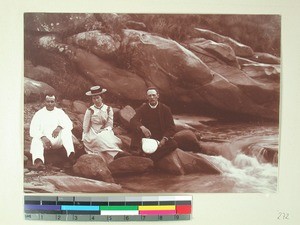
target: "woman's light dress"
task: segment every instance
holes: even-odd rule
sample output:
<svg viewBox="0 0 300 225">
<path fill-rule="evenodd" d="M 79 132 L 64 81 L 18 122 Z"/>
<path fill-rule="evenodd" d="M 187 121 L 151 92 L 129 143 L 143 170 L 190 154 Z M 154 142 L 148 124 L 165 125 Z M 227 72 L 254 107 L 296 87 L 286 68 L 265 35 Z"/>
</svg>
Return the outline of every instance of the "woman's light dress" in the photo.
<svg viewBox="0 0 300 225">
<path fill-rule="evenodd" d="M 101 104 L 103 105 L 99 108 L 94 105 L 88 108 L 85 114 L 83 122 L 83 134 L 82 138 L 84 146 L 87 153 L 92 154 L 99 154 L 102 152 L 106 152 L 113 156 L 114 156 L 120 151 L 122 151 L 119 146 L 121 146 L 122 143 L 120 139 L 114 135 L 113 129 L 113 109 L 105 104 Z"/>
</svg>

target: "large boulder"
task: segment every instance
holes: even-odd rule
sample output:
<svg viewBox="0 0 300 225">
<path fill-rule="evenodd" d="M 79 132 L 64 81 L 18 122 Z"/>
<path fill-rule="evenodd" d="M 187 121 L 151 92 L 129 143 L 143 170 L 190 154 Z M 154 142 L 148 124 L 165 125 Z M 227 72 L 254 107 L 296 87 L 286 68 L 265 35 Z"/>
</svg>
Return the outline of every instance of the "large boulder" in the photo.
<svg viewBox="0 0 300 225">
<path fill-rule="evenodd" d="M 234 50 L 235 54 L 235 55 L 245 57 L 250 57 L 254 55 L 254 53 L 251 47 L 248 46 L 238 42 L 231 38 L 226 36 L 221 35 L 209 30 L 197 28 L 195 28 L 196 32 L 194 33 L 200 37 L 215 41 L 215 42 L 227 44 L 228 45 Z"/>
<path fill-rule="evenodd" d="M 179 148 L 182 150 L 186 151 L 199 152 L 201 151 L 201 147 L 196 135 L 195 134 L 193 131 L 189 130 L 181 130 L 174 135 L 174 139 L 177 143 Z"/>
<path fill-rule="evenodd" d="M 136 100 L 142 100 L 146 89 L 146 86 L 144 80 L 135 74 L 123 69 L 117 68 L 115 65 L 108 62 L 85 50 L 63 43 L 61 39 L 54 35 L 47 35 L 45 36 L 39 37 L 37 41 L 38 45 L 37 47 L 60 55 L 68 58 L 68 59 L 72 64 L 76 65 L 77 71 L 84 75 L 85 79 L 100 85 L 105 88 L 111 93 L 122 98 Z"/>
<path fill-rule="evenodd" d="M 46 79 L 50 80 L 52 78 L 57 74 L 51 69 L 47 67 L 39 65 L 34 66 L 30 60 L 25 60 L 24 65 L 24 75 L 25 77 L 33 79 L 33 80 L 42 81 Z"/>
<path fill-rule="evenodd" d="M 244 72 L 244 71 L 234 67 L 230 66 L 229 66 L 223 62 L 222 62 L 215 56 L 204 50 L 197 45 L 197 43 L 191 42 L 186 47 L 190 49 L 190 50 L 194 52 L 211 70 L 221 75 L 225 78 L 229 80 L 231 82 L 236 85 L 240 85 L 240 87 L 249 86 L 256 88 L 257 85 L 257 89 L 264 89 L 266 85 L 263 83 L 259 83 L 255 81 L 252 78 L 254 77 L 255 71 L 253 74 L 250 79 L 245 73 Z M 259 65 L 263 65 L 267 66 L 269 64 L 260 64 L 254 61 L 244 58 L 240 57 L 236 57 L 237 61 L 240 66 L 238 67 L 244 68 L 251 65 L 255 66 Z M 269 65 L 269 67 L 274 67 L 277 65 Z M 268 85 L 266 87 L 270 88 Z M 280 69 L 280 67 L 278 68 L 276 69 Z M 248 90 L 243 90 L 246 91 Z M 258 91 L 260 90 L 255 90 Z"/>
<path fill-rule="evenodd" d="M 177 154 L 178 151 L 183 151 L 178 149 L 172 153 L 164 157 L 157 165 L 157 169 L 159 169 L 165 172 L 177 175 L 185 175 L 186 173 L 184 168 Z"/>
<path fill-rule="evenodd" d="M 114 180 L 109 169 L 108 170 L 107 165 L 105 161 L 101 156 L 92 154 L 86 154 L 81 156 L 73 167 L 73 171 L 75 175 L 87 178 L 99 180 L 111 183 L 114 183 Z"/>
<path fill-rule="evenodd" d="M 120 46 L 120 42 L 114 39 L 115 38 L 111 35 L 105 34 L 101 32 L 98 30 L 94 30 L 92 31 L 88 31 L 76 34 L 72 36 L 67 38 L 67 44 L 80 46 L 81 47 L 88 51 L 89 51 L 102 58 L 109 58 L 113 57 Z"/>
<path fill-rule="evenodd" d="M 25 77 L 24 80 L 24 99 L 26 103 L 28 102 L 43 101 L 45 97 L 45 95 L 50 93 L 57 95 L 58 95 L 58 93 L 54 88 L 43 82 L 33 80 Z"/>
<path fill-rule="evenodd" d="M 82 74 L 85 74 L 86 78 L 90 79 L 95 83 L 99 84 L 105 88 L 111 93 L 122 98 L 134 100 L 143 100 L 146 88 L 144 80 L 135 74 L 130 72 L 123 69 L 118 68 L 111 64 L 101 59 L 95 55 L 81 49 L 76 49 L 74 58 L 72 58 L 73 62 L 77 65 Z"/>
<path fill-rule="evenodd" d="M 126 106 L 120 110 L 118 112 L 118 118 L 121 124 L 127 128 L 129 128 L 130 124 L 130 121 L 135 114 L 136 113 L 134 109 L 130 106 L 128 105 Z"/>
<path fill-rule="evenodd" d="M 109 164 L 108 163 L 108 167 L 112 173 L 112 174 L 116 175 L 133 173 L 134 174 L 139 174 L 143 173 L 147 171 L 152 167 L 153 167 L 153 161 L 150 159 L 144 157 L 134 156 L 127 156 L 116 159 Z"/>
<path fill-rule="evenodd" d="M 52 184 L 55 188 L 53 192 L 68 192 L 89 193 L 109 193 L 120 192 L 121 190 L 121 186 L 116 184 L 108 183 L 106 182 L 89 179 L 78 177 L 66 176 L 60 175 L 62 176 L 45 176 L 41 178 L 41 180 L 46 186 L 48 182 L 49 183 Z"/>
<path fill-rule="evenodd" d="M 220 74 L 234 86 L 238 88 L 240 91 L 239 95 L 244 95 L 250 99 L 253 103 L 263 107 L 266 104 L 273 103 L 276 105 L 270 110 L 277 109 L 278 111 L 277 105 L 279 102 L 279 86 L 264 80 L 254 80 L 248 76 L 242 71 L 234 68 L 221 65 L 217 63 L 209 63 L 210 68 L 219 74 Z M 278 81 L 276 83 L 280 84 Z"/>
<path fill-rule="evenodd" d="M 266 118 L 273 119 L 277 120 L 279 112 L 278 101 L 279 97 L 276 91 L 272 90 L 272 87 L 268 86 L 260 86 L 244 84 L 239 84 L 241 85 L 234 84 L 220 75 L 216 74 L 214 80 L 209 84 L 204 87 L 200 90 L 198 90 L 199 95 L 206 99 L 207 102 L 216 108 L 222 109 L 227 111 L 251 115 L 253 116 Z"/>
<path fill-rule="evenodd" d="M 35 67 L 31 66 L 25 65 L 25 71 L 26 69 L 25 77 L 30 77 L 36 80 L 42 81 L 50 85 L 57 90 L 59 90 L 61 94 L 65 98 L 74 99 L 78 98 L 82 98 L 83 94 L 91 87 L 91 82 L 84 77 L 80 75 L 80 71 L 77 70 L 75 64 L 73 64 L 71 59 L 74 57 L 75 52 L 75 48 L 69 45 L 64 44 L 62 38 L 58 36 L 53 34 L 46 35 L 42 35 L 30 36 L 30 38 L 25 38 L 25 48 L 28 49 L 27 53 L 30 54 L 30 57 Z M 55 71 L 49 75 L 43 71 Z M 39 72 L 40 71 L 42 66 L 43 73 Z"/>
<path fill-rule="evenodd" d="M 160 170 L 171 173 L 179 175 L 189 174 L 192 173 L 213 174 L 221 174 L 221 171 L 215 166 L 213 164 L 203 157 L 199 155 L 192 153 L 185 152 L 179 149 L 177 149 L 159 161 L 157 165 Z"/>
<path fill-rule="evenodd" d="M 85 114 L 86 110 L 87 110 L 87 106 L 85 102 L 79 100 L 75 100 L 73 103 L 73 111 L 78 114 Z"/>
<path fill-rule="evenodd" d="M 239 68 L 239 66 L 235 53 L 232 48 L 228 45 L 223 43 L 218 43 L 211 40 L 208 40 L 204 38 L 195 38 L 197 39 L 193 39 L 186 41 L 188 42 L 184 42 L 190 46 L 188 47 L 196 47 L 197 49 L 201 48 L 215 56 L 222 61 L 229 65 Z"/>
<path fill-rule="evenodd" d="M 201 97 L 201 101 L 206 102 L 214 107 L 228 111 L 247 114 L 262 117 L 266 117 L 272 119 L 278 119 L 279 107 L 278 108 L 279 100 L 279 86 L 269 82 L 265 82 L 261 79 L 260 82 L 254 80 L 245 74 L 244 72 L 237 68 L 226 65 L 215 58 L 205 53 L 203 49 L 200 52 L 198 46 L 188 45 L 194 47 L 190 49 L 202 60 L 215 74 L 214 79 L 208 84 L 196 91 Z"/>
<path fill-rule="evenodd" d="M 174 95 L 174 81 L 178 85 L 190 84 L 197 85 L 203 85 L 211 81 L 212 77 L 211 71 L 209 69 L 200 59 L 191 52 L 175 41 L 157 36 L 147 32 L 125 29 L 124 32 L 124 36 L 122 42 L 123 48 L 121 49 L 124 56 L 124 60 L 128 61 L 136 74 L 143 78 L 148 86 L 155 86 L 159 89 L 161 94 L 170 97 Z"/>
</svg>

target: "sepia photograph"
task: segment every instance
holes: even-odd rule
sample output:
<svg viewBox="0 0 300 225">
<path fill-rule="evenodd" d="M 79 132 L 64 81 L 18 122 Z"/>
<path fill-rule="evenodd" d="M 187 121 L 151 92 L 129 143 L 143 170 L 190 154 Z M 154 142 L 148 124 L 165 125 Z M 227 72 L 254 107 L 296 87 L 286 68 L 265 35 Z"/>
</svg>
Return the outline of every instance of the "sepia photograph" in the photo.
<svg viewBox="0 0 300 225">
<path fill-rule="evenodd" d="M 281 16 L 277 14 L 190 14 L 96 13 L 35 13 L 27 12 L 23 14 L 24 26 L 24 154 L 23 193 L 278 193 L 280 156 L 279 139 L 281 56 Z"/>
<path fill-rule="evenodd" d="M 44 223 L 66 221 L 71 224 L 101 221 L 151 224 L 155 221 L 162 224 L 175 223 L 214 225 L 254 225 L 297 224 L 300 220 L 299 201 L 300 177 L 298 142 L 300 133 L 299 54 L 300 45 L 299 0 L 274 1 L 262 0 L 241 1 L 233 0 L 131 0 L 97 1 L 67 0 L 13 0 L 1 2 L 1 90 L 1 158 L 0 169 L 2 181 L 1 196 L 1 222 L 6 225 Z"/>
</svg>

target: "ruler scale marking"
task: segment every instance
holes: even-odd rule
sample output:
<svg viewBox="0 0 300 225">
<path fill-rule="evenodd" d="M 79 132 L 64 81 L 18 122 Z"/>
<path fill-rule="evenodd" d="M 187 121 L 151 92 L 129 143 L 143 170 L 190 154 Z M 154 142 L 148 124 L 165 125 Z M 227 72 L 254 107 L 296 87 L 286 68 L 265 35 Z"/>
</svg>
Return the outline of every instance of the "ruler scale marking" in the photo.
<svg viewBox="0 0 300 225">
<path fill-rule="evenodd" d="M 24 196 L 24 211 L 26 220 L 44 220 L 51 221 L 55 220 L 60 221 L 154 221 L 185 220 L 189 220 L 192 210 L 192 196 L 118 196 L 94 196 L 90 197 L 80 196 L 75 197 L 71 196 L 60 196 L 56 197 L 52 196 Z"/>
</svg>

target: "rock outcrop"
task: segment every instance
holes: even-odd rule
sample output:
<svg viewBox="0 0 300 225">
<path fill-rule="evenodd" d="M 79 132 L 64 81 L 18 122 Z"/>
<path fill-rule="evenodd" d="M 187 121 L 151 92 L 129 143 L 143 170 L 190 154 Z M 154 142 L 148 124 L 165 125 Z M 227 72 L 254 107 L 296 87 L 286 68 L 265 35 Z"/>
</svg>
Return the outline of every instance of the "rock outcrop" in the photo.
<svg viewBox="0 0 300 225">
<path fill-rule="evenodd" d="M 86 154 L 81 156 L 73 167 L 73 171 L 75 175 L 87 178 L 103 181 L 111 183 L 114 183 L 114 180 L 109 169 L 108 170 L 106 162 L 101 156 L 97 155 L 90 154 Z"/>
<path fill-rule="evenodd" d="M 43 184 L 48 183 L 52 184 L 55 188 L 54 191 L 52 190 L 51 192 L 61 192 L 92 193 L 109 193 L 120 192 L 121 188 L 121 186 L 116 184 L 103 182 L 104 181 L 100 181 L 89 179 L 77 177 L 67 176 L 46 176 L 42 178 L 41 177 Z"/>
<path fill-rule="evenodd" d="M 114 39 L 111 35 L 105 34 L 101 32 L 98 30 L 94 30 L 92 31 L 88 31 L 76 34 L 72 36 L 67 39 L 67 44 L 81 47 L 89 51 L 102 58 L 107 59 L 111 58 L 113 57 L 120 46 L 120 42 Z"/>
<path fill-rule="evenodd" d="M 200 37 L 207 38 L 205 39 L 212 40 L 219 43 L 223 43 L 230 46 L 234 51 L 237 56 L 246 57 L 250 57 L 254 55 L 254 53 L 251 47 L 248 46 L 243 44 L 236 41 L 231 38 L 227 37 L 205 29 L 195 28 L 196 32 L 194 33 Z"/>
<path fill-rule="evenodd" d="M 216 33 L 206 29 L 195 28 L 193 35 L 182 43 L 163 36 L 149 32 L 145 24 L 134 20 L 132 16 L 125 14 L 33 14 L 26 14 L 25 21 L 25 41 L 28 60 L 34 61 L 35 66 L 25 65 L 25 76 L 48 84 L 66 96 L 83 96 L 89 85 L 98 84 L 107 89 L 109 94 L 125 101 L 142 101 L 147 87 L 154 86 L 159 89 L 162 100 L 175 108 L 182 104 L 191 107 L 200 112 L 204 108 L 229 113 L 248 115 L 255 117 L 278 120 L 280 58 L 267 53 L 254 52 L 252 48 L 233 39 Z M 46 77 L 46 73 L 52 74 Z"/>
<path fill-rule="evenodd" d="M 24 97 L 26 102 L 32 102 L 39 101 L 43 100 L 46 94 L 53 94 L 57 95 L 58 93 L 55 89 L 46 83 L 30 79 L 25 77 L 24 80 Z"/>
<path fill-rule="evenodd" d="M 160 170 L 174 174 L 181 175 L 193 173 L 214 174 L 221 174 L 221 171 L 206 159 L 198 155 L 191 153 L 185 152 L 179 149 L 176 149 L 176 150 L 159 161 L 158 166 Z"/>
<path fill-rule="evenodd" d="M 108 163 L 108 167 L 113 175 L 132 174 L 141 174 L 147 171 L 151 168 L 153 167 L 153 161 L 150 159 L 144 157 L 132 156 L 125 156 L 127 157 L 123 157 L 116 159 L 109 164 Z"/>
<path fill-rule="evenodd" d="M 135 110 L 130 106 L 128 105 L 126 106 L 119 111 L 118 110 L 117 116 L 121 123 L 127 128 L 131 127 L 130 126 L 130 122 L 131 118 L 135 115 Z"/>
<path fill-rule="evenodd" d="M 177 143 L 179 148 L 185 151 L 200 152 L 201 152 L 201 148 L 200 143 L 197 138 L 194 132 L 190 130 L 183 130 L 178 132 L 174 135 L 174 139 Z"/>
</svg>

